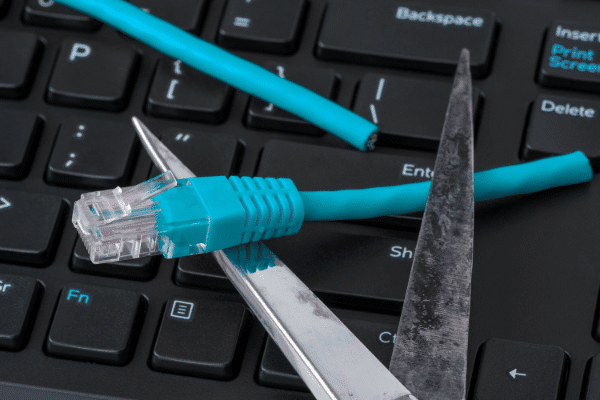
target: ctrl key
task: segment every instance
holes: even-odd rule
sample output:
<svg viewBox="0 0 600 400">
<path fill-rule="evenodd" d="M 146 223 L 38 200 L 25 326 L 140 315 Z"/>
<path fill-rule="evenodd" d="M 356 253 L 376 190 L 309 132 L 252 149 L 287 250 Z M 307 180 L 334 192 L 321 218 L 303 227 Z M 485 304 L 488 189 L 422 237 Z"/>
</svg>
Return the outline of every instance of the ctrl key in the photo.
<svg viewBox="0 0 600 400">
<path fill-rule="evenodd" d="M 0 349 L 15 351 L 20 350 L 25 346 L 29 332 L 29 328 L 32 326 L 33 318 L 41 290 L 41 286 L 37 280 L 33 278 L 22 276 L 4 274 L 0 274 Z"/>
<path fill-rule="evenodd" d="M 144 302 L 140 293 L 127 290 L 117 289 L 81 284 L 69 284 L 63 288 L 48 336 L 46 349 L 49 355 L 62 358 L 118 365 L 123 365 L 127 363 L 132 353 L 138 328 L 141 322 L 141 312 Z"/>
</svg>

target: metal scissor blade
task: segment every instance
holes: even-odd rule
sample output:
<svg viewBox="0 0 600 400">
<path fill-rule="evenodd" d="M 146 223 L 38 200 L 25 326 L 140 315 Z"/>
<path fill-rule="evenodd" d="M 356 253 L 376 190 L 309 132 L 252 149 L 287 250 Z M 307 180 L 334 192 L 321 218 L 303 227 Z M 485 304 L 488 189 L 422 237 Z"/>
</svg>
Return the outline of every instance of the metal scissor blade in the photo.
<svg viewBox="0 0 600 400">
<path fill-rule="evenodd" d="M 410 393 L 312 292 L 301 280 L 262 243 L 251 243 L 220 251 L 213 252 L 217 261 L 245 301 L 304 381 L 317 399 L 362 400 L 417 400 Z M 134 125 L 149 155 L 162 172 L 170 169 L 178 179 L 193 177 L 193 173 L 137 119 L 133 117 Z"/>
<path fill-rule="evenodd" d="M 422 222 L 389 370 L 419 399 L 436 400 L 464 400 L 466 392 L 466 378 L 473 244 L 473 138 L 472 89 L 469 65 L 469 52 L 465 49 L 461 53 L 443 129 L 428 200 Z"/>
</svg>

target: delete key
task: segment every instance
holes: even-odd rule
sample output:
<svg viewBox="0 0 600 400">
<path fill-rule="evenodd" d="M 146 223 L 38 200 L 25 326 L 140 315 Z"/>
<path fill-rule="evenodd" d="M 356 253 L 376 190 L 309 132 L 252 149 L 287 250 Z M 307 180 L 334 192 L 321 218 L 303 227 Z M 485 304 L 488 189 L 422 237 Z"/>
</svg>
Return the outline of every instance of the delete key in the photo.
<svg viewBox="0 0 600 400">
<path fill-rule="evenodd" d="M 600 137 L 598 133 L 600 129 L 600 101 L 594 101 L 581 98 L 550 95 L 540 95 L 533 104 L 525 138 L 522 157 L 527 161 L 552 155 L 566 154 L 578 150 L 582 151 L 589 159 L 595 171 L 600 170 Z"/>
</svg>

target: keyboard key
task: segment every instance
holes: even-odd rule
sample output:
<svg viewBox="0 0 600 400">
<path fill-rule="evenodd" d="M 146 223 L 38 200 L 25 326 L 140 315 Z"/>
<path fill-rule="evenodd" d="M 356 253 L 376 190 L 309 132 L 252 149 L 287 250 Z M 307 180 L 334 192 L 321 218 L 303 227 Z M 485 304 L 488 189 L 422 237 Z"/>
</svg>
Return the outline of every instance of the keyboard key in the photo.
<svg viewBox="0 0 600 400">
<path fill-rule="evenodd" d="M 33 316 L 41 290 L 41 285 L 34 279 L 29 277 L 5 274 L 0 274 L 0 349 L 17 351 L 25 347 L 30 329 L 33 323 Z"/>
<path fill-rule="evenodd" d="M 42 122 L 40 118 L 32 112 L 23 110 L 12 110 L 4 109 L 0 111 L 0 121 L 2 121 L 2 146 L 0 146 L 0 178 L 7 178 L 16 179 L 25 177 L 28 171 L 34 150 L 33 146 L 36 142 L 42 126 Z"/>
<path fill-rule="evenodd" d="M 0 97 L 15 98 L 23 98 L 28 94 L 35 74 L 42 51 L 42 46 L 38 36 L 29 32 L 5 31 L 0 32 Z"/>
<path fill-rule="evenodd" d="M 384 154 L 359 152 L 349 150 L 272 140 L 266 143 L 256 176 L 269 177 L 284 177 L 292 179 L 299 190 L 331 190 L 354 189 L 410 183 L 431 179 L 434 165 L 433 154 L 431 158 L 415 158 Z"/>
<path fill-rule="evenodd" d="M 152 354 L 151 361 L 152 368 L 158 371 L 224 380 L 233 379 L 237 373 L 241 359 L 241 343 L 244 338 L 250 314 L 242 304 L 210 301 L 198 301 L 177 298 L 169 301 L 166 307 Z"/>
<path fill-rule="evenodd" d="M 207 1 L 203 0 L 171 0 L 167 2 L 159 0 L 130 0 L 130 2 L 150 13 L 179 27 L 190 32 L 199 30 L 199 26 L 204 16 Z"/>
<path fill-rule="evenodd" d="M 296 390 L 309 391 L 305 384 L 271 337 L 268 337 L 259 370 L 258 377 L 259 383 L 263 385 Z M 341 318 L 342 321 L 348 328 L 386 367 L 390 362 L 397 329 L 397 325 L 376 322 L 364 321 L 353 319 Z"/>
<path fill-rule="evenodd" d="M 141 322 L 141 310 L 143 303 L 140 293 L 127 290 L 108 288 L 83 284 L 72 283 L 63 288 L 47 339 L 47 351 L 50 356 L 117 365 L 125 365 L 133 352 L 136 331 Z"/>
<path fill-rule="evenodd" d="M 139 62 L 139 55 L 131 46 L 121 45 L 111 45 L 86 39 L 76 40 L 63 41 L 48 88 L 47 95 L 48 102 L 55 104 L 98 109 L 110 111 L 120 111 L 126 106 L 131 90 Z"/>
<path fill-rule="evenodd" d="M 0 0 L 0 18 L 4 17 L 5 14 L 8 8 L 8 4 L 10 0 Z"/>
<path fill-rule="evenodd" d="M 215 289 L 225 289 L 234 290 L 234 287 L 217 262 L 212 254 L 203 254 L 180 258 L 175 273 L 175 282 L 180 285 L 186 286 L 201 287 Z"/>
<path fill-rule="evenodd" d="M 494 13 L 482 10 L 415 3 L 400 3 L 393 1 L 378 1 L 361 0 L 349 2 L 330 2 L 326 11 L 316 49 L 317 57 L 325 59 L 413 69 L 448 74 L 454 74 L 461 49 L 468 48 L 471 53 L 471 70 L 474 78 L 483 77 L 488 73 L 491 65 L 491 55 L 496 33 L 496 19 Z"/>
<path fill-rule="evenodd" d="M 564 88 L 576 90 L 600 92 L 600 65 L 597 60 L 597 56 L 600 52 L 600 26 L 587 25 L 575 22 L 557 21 L 548 30 L 538 73 L 538 81 L 542 86 Z"/>
<path fill-rule="evenodd" d="M 427 80 L 410 79 L 370 73 L 361 80 L 354 105 L 353 111 L 371 121 L 379 126 L 379 136 L 377 144 L 391 144 L 400 146 L 417 147 L 433 150 L 437 150 L 448 104 L 452 83 Z M 483 99 L 480 90 L 473 88 L 473 107 L 476 127 L 480 107 Z"/>
<path fill-rule="evenodd" d="M 71 262 L 71 268 L 75 271 L 80 273 L 145 281 L 152 279 L 156 274 L 158 266 L 158 260 L 154 257 L 146 257 L 128 260 L 115 263 L 111 263 L 93 264 L 90 259 L 89 254 L 81 240 L 77 239 Z"/>
<path fill-rule="evenodd" d="M 409 234 L 399 238 L 378 236 L 370 236 L 341 232 L 322 223 L 305 222 L 298 234 L 281 239 L 272 239 L 265 242 L 270 249 L 312 290 L 319 294 L 320 298 L 326 302 L 371 309 L 399 311 L 399 303 L 403 301 L 416 244 L 416 236 Z M 208 255 L 182 257 L 176 271 L 176 282 L 185 285 L 233 290 L 225 274 Z"/>
<path fill-rule="evenodd" d="M 525 144 L 523 150 L 523 158 L 529 160 L 581 150 L 589 157 L 593 167 L 597 169 L 600 165 L 600 139 L 597 134 L 600 129 L 598 118 L 600 114 L 600 102 L 568 97 L 549 95 L 540 95 L 532 106 L 529 123 L 526 130 Z"/>
<path fill-rule="evenodd" d="M 317 127 L 290 113 L 260 99 L 252 97 L 249 104 L 246 120 L 247 125 L 254 128 L 275 130 L 316 135 L 322 135 L 326 132 Z M 338 76 L 334 70 L 321 68 L 291 67 L 274 63 L 270 63 L 265 67 L 283 78 L 288 79 L 305 87 L 327 98 L 333 99 L 335 97 L 339 80 Z"/>
<path fill-rule="evenodd" d="M 29 0 L 26 4 L 23 14 L 23 21 L 28 24 L 55 28 L 79 30 L 84 31 L 91 31 L 99 28 L 102 24 L 98 21 L 84 14 L 78 12 L 72 9 L 56 3 L 52 0 Z"/>
<path fill-rule="evenodd" d="M 232 135 L 226 134 L 205 133 L 171 128 L 164 132 L 161 136 L 161 140 L 196 176 L 228 176 L 235 173 L 239 163 L 243 147 L 239 139 Z M 150 176 L 155 176 L 159 174 L 157 169 L 153 168 Z"/>
<path fill-rule="evenodd" d="M 62 198 L 50 195 L 35 193 L 13 191 L 0 188 L 0 261 L 17 263 L 29 266 L 42 266 L 48 264 L 52 260 L 63 223 L 66 205 Z"/>
<path fill-rule="evenodd" d="M 49 183 L 60 185 L 93 188 L 113 188 L 118 185 L 126 185 L 129 176 L 133 155 L 137 142 L 135 131 L 131 124 L 91 119 L 73 118 L 68 120 L 60 127 L 58 136 L 50 160 L 46 174 L 46 178 Z"/>
<path fill-rule="evenodd" d="M 233 95 L 232 87 L 218 80 L 182 64 L 179 60 L 161 59 L 156 70 L 146 105 L 147 112 L 154 116 L 214 123 L 222 122 L 227 116 Z"/>
<path fill-rule="evenodd" d="M 583 389 L 582 393 L 581 400 L 594 400 L 600 398 L 600 359 L 599 355 L 595 355 L 589 362 L 587 374 L 586 384 Z"/>
<path fill-rule="evenodd" d="M 297 48 L 307 6 L 307 0 L 229 0 L 220 26 L 217 41 L 219 45 L 226 47 L 249 51 L 259 51 L 280 54 L 292 54 Z"/>
<path fill-rule="evenodd" d="M 509 341 L 498 339 L 491 339 L 484 343 L 481 353 L 481 359 L 475 385 L 474 399 L 499 400 L 557 400 L 561 394 L 564 376 L 568 359 L 561 347 Z"/>
</svg>

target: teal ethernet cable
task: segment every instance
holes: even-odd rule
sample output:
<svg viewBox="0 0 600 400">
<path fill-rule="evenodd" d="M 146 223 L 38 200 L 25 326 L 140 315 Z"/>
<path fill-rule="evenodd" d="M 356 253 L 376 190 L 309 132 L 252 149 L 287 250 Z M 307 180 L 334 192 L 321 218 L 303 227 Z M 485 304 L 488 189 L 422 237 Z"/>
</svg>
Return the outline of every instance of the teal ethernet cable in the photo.
<svg viewBox="0 0 600 400">
<path fill-rule="evenodd" d="M 298 191 L 292 181 L 286 178 L 214 177 L 201 177 L 177 180 L 168 172 L 133 187 L 84 194 L 74 205 L 73 222 L 83 240 L 93 262 L 112 262 L 162 253 L 166 258 L 171 258 L 204 253 L 254 241 L 295 234 L 300 230 L 303 221 L 356 219 L 407 213 L 424 210 L 431 182 L 425 182 L 367 189 L 307 192 Z M 513 195 L 530 193 L 560 186 L 581 183 L 592 179 L 593 173 L 589 160 L 581 151 L 520 164 L 492 169 L 474 174 L 474 193 L 476 202 Z"/>
<path fill-rule="evenodd" d="M 232 54 L 142 10 L 138 7 L 123 0 L 56 0 L 56 2 L 77 10 L 105 23 L 161 52 L 243 91 L 271 103 L 304 119 L 339 137 L 361 150 L 372 148 L 379 127 L 369 121 L 332 101 L 288 80 L 281 78 L 268 70 Z"/>
</svg>

